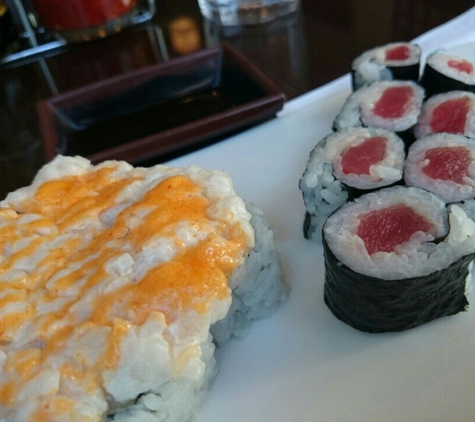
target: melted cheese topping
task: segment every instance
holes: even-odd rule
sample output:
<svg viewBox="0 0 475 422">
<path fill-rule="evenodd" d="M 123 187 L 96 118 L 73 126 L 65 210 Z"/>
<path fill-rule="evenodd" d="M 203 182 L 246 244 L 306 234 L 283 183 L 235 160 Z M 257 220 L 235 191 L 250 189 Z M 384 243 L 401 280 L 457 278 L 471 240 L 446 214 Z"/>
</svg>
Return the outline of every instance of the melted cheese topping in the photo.
<svg viewBox="0 0 475 422">
<path fill-rule="evenodd" d="M 100 420 L 107 408 L 105 392 L 117 401 L 132 399 L 139 391 L 123 392 L 123 385 L 129 378 L 127 349 L 134 347 L 140 356 L 144 337 L 160 334 L 161 355 L 155 356 L 164 363 L 152 375 L 157 383 L 178 376 L 195 360 L 200 358 L 196 328 L 190 322 L 177 334 L 176 327 L 192 318 L 204 322 L 206 334 L 211 323 L 225 315 L 231 302 L 227 278 L 242 261 L 253 240 L 247 211 L 231 189 L 229 180 L 224 174 L 193 168 L 182 171 L 161 166 L 147 171 L 109 162 L 95 168 L 82 161 L 76 170 L 61 178 L 51 169 L 43 170 L 32 186 L 7 198 L 0 209 L 0 342 L 3 354 L 3 368 L 0 378 L 0 416 L 13 421 Z M 70 158 L 60 157 L 51 164 L 61 170 Z"/>
</svg>

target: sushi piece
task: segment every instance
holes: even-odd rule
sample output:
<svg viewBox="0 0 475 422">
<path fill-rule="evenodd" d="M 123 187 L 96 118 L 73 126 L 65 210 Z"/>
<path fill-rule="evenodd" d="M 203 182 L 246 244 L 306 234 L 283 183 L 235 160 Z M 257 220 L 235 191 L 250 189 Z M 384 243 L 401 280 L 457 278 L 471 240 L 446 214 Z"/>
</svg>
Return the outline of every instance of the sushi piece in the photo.
<svg viewBox="0 0 475 422">
<path fill-rule="evenodd" d="M 461 134 L 475 139 L 475 94 L 465 91 L 453 91 L 443 94 L 435 95 L 427 100 L 422 107 L 421 113 L 417 124 L 414 129 L 415 138 L 420 138 L 428 134 L 445 132 L 446 133 Z"/>
<path fill-rule="evenodd" d="M 424 90 L 414 82 L 408 81 L 385 81 L 374 83 L 366 87 L 361 88 L 350 95 L 343 106 L 340 112 L 334 120 L 333 129 L 338 131 L 350 127 L 373 127 L 386 129 L 396 132 L 405 142 L 407 147 L 414 141 L 413 128 L 418 120 L 424 96 Z"/>
<path fill-rule="evenodd" d="M 324 293 L 325 302 L 335 316 L 356 329 L 368 332 L 386 332 L 407 330 L 440 317 L 452 315 L 466 310 L 468 305 L 467 294 L 471 277 L 471 263 L 475 255 L 475 223 L 455 204 L 448 211 L 444 202 L 435 195 L 419 188 L 397 186 L 364 195 L 354 202 L 346 204 L 329 217 L 324 227 L 325 280 Z"/>
<path fill-rule="evenodd" d="M 411 80 L 417 82 L 419 78 L 421 50 L 420 47 L 414 44 L 403 42 L 397 42 L 374 48 L 365 52 L 359 56 L 353 61 L 351 69 L 353 90 L 356 90 L 366 85 L 376 82 L 387 80 Z"/>
<path fill-rule="evenodd" d="M 253 248 L 249 253 L 243 265 L 237 268 L 229 278 L 228 284 L 231 289 L 232 301 L 231 307 L 225 318 L 214 323 L 211 327 L 211 333 L 216 344 L 223 345 L 232 336 L 241 337 L 247 334 L 251 322 L 262 318 L 273 313 L 282 302 L 286 300 L 288 293 L 288 286 L 283 283 L 279 258 L 272 231 L 261 209 L 257 205 L 245 200 L 246 209 L 252 214 L 250 222 L 253 228 L 255 237 L 255 243 Z"/>
<path fill-rule="evenodd" d="M 475 64 L 472 62 L 457 56 L 447 54 L 443 52 L 436 52 L 428 56 L 420 82 L 426 92 L 427 96 L 432 96 L 437 94 L 460 90 L 463 91 L 475 92 Z"/>
<path fill-rule="evenodd" d="M 215 345 L 210 330 L 220 320 L 227 318 L 227 332 L 221 334 L 221 342 L 243 330 L 232 321 L 245 314 L 245 323 L 272 312 L 286 296 L 287 288 L 283 282 L 271 232 L 260 210 L 237 196 L 227 175 L 217 171 L 209 171 L 193 166 L 182 169 L 158 165 L 150 168 L 135 168 L 124 162 L 108 161 L 95 166 L 84 158 L 59 156 L 41 169 L 31 185 L 9 194 L 0 204 L 0 302 L 0 361 L 0 419 L 7 422 L 58 421 L 190 421 L 208 393 L 209 386 L 216 374 Z M 261 307 L 258 314 L 246 297 L 252 292 Z M 241 300 L 238 307 L 233 304 L 234 296 Z"/>
<path fill-rule="evenodd" d="M 304 225 L 304 237 L 321 242 L 321 230 L 324 222 L 329 215 L 341 205 L 367 192 L 401 182 L 405 155 L 403 141 L 391 131 L 372 128 L 350 128 L 332 134 L 326 137 L 319 142 L 310 154 L 306 169 L 299 183 L 306 209 L 306 215 Z"/>
<path fill-rule="evenodd" d="M 439 196 L 444 202 L 449 203 L 475 198 L 475 140 L 458 135 L 443 133 L 428 135 L 416 141 L 409 149 L 404 168 L 404 180 L 407 185 L 423 188 Z"/>
</svg>

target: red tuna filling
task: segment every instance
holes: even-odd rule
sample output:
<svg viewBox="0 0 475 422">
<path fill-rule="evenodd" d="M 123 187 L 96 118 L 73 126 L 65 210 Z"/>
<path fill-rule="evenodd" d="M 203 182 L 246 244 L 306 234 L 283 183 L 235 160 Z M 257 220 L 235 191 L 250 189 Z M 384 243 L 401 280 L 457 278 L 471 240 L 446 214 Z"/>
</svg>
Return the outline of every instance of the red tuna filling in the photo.
<svg viewBox="0 0 475 422">
<path fill-rule="evenodd" d="M 447 62 L 448 66 L 457 70 L 462 73 L 470 74 L 473 70 L 473 65 L 469 62 L 465 60 L 456 60 L 452 59 Z"/>
<path fill-rule="evenodd" d="M 423 169 L 424 174 L 433 179 L 449 180 L 461 184 L 463 183 L 463 177 L 468 175 L 468 168 L 471 162 L 470 150 L 462 146 L 457 147 L 440 147 L 427 150 L 424 158 L 429 160 L 429 162 Z"/>
<path fill-rule="evenodd" d="M 379 163 L 384 158 L 386 150 L 387 139 L 383 137 L 377 136 L 365 140 L 364 142 L 356 146 L 350 148 L 342 155 L 341 162 L 342 171 L 346 174 L 350 174 L 353 173 L 358 175 L 369 174 L 370 166 Z"/>
<path fill-rule="evenodd" d="M 399 87 L 391 87 L 386 89 L 376 103 L 373 109 L 373 113 L 378 116 L 386 119 L 399 118 L 403 116 L 409 103 L 413 96 L 413 91 L 411 87 L 407 86 L 401 86 Z"/>
<path fill-rule="evenodd" d="M 470 107 L 470 101 L 469 97 L 462 97 L 443 102 L 434 108 L 430 121 L 430 125 L 432 133 L 444 132 L 457 134 L 464 133 L 467 117 Z"/>
<path fill-rule="evenodd" d="M 406 60 L 410 58 L 410 50 L 408 46 L 402 45 L 400 46 L 394 47 L 390 49 L 386 50 L 386 56 L 385 56 L 387 61 L 401 61 Z"/>
<path fill-rule="evenodd" d="M 434 228 L 433 224 L 408 206 L 401 204 L 394 206 L 369 212 L 360 216 L 360 222 L 357 229 L 357 234 L 363 241 L 367 251 L 370 255 L 380 251 L 385 252 L 393 252 L 396 246 L 408 241 L 414 233 L 421 231 L 427 233 Z"/>
</svg>

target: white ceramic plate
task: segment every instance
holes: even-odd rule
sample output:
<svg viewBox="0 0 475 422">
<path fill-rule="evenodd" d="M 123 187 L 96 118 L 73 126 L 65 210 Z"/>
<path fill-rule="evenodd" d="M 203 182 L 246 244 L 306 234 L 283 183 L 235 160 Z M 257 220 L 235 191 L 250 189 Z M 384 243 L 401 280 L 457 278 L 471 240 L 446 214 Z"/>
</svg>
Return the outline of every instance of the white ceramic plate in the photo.
<svg viewBox="0 0 475 422">
<path fill-rule="evenodd" d="M 475 309 L 454 316 L 443 318 L 402 333 L 370 334 L 357 331 L 335 318 L 323 302 L 324 273 L 322 247 L 304 239 L 302 233 L 304 207 L 298 185 L 310 152 L 318 140 L 330 132 L 332 122 L 349 92 L 349 79 L 345 79 L 344 87 L 305 107 L 211 147 L 173 161 L 174 165 L 194 164 L 224 170 L 232 176 L 237 194 L 262 206 L 275 231 L 284 273 L 292 289 L 289 301 L 270 317 L 254 323 L 248 336 L 243 339 L 234 339 L 217 351 L 219 374 L 212 387 L 211 395 L 201 410 L 197 422 L 416 422 L 467 422 L 475 420 L 475 401 L 473 395 L 475 380 Z M 456 50 L 465 54 L 474 52 L 473 45 Z"/>
</svg>

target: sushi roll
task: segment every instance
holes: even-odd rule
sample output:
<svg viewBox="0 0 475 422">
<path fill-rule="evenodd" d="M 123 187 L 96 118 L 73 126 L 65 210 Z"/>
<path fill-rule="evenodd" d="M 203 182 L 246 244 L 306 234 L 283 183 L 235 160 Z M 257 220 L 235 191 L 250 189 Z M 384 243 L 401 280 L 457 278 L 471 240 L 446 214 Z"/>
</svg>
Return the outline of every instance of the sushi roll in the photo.
<svg viewBox="0 0 475 422">
<path fill-rule="evenodd" d="M 405 42 L 397 42 L 374 48 L 365 52 L 359 56 L 353 61 L 351 69 L 353 90 L 356 90 L 371 83 L 386 80 L 411 80 L 417 82 L 419 78 L 421 50 L 419 46 Z"/>
<path fill-rule="evenodd" d="M 443 52 L 436 52 L 428 56 L 420 82 L 426 92 L 427 96 L 432 96 L 437 94 L 460 90 L 463 91 L 475 92 L 475 64 L 467 60 L 457 56 L 447 54 Z"/>
<path fill-rule="evenodd" d="M 333 123 L 333 129 L 338 131 L 350 127 L 373 127 L 386 129 L 396 132 L 405 142 L 407 147 L 413 142 L 414 138 L 412 131 L 418 120 L 424 96 L 424 90 L 414 82 L 408 81 L 384 81 L 374 83 L 366 87 L 361 88 L 349 96 Z"/>
<path fill-rule="evenodd" d="M 446 203 L 452 203 L 475 198 L 475 140 L 458 135 L 443 133 L 428 135 L 418 140 L 410 147 L 404 167 L 404 180 L 407 185 L 423 188 L 437 195 Z"/>
<path fill-rule="evenodd" d="M 57 421 L 126 422 L 190 421 L 208 393 L 209 387 L 217 372 L 212 326 L 224 318 L 228 323 L 219 338 L 222 343 L 233 334 L 242 335 L 242 324 L 233 323 L 244 313 L 244 325 L 273 311 L 286 295 L 271 231 L 259 208 L 245 202 L 235 194 L 230 177 L 221 172 L 205 170 L 195 166 L 180 168 L 161 166 L 135 168 L 124 162 L 107 161 L 95 166 L 82 157 L 58 157 L 40 170 L 31 185 L 11 193 L 0 204 L 0 282 L 2 310 L 0 316 L 1 358 L 0 387 L 0 419 L 9 422 Z M 260 303 L 259 313 L 254 309 L 255 303 Z M 232 303 L 235 297 L 241 302 L 237 306 Z M 254 302 L 246 300 L 253 292 Z"/>
<path fill-rule="evenodd" d="M 435 195 L 420 188 L 397 186 L 364 195 L 353 202 L 346 204 L 329 217 L 324 227 L 325 280 L 324 293 L 325 302 L 335 316 L 356 329 L 368 332 L 386 332 L 407 330 L 440 317 L 452 315 L 466 310 L 468 305 L 467 294 L 471 277 L 471 263 L 475 255 L 475 225 L 459 206 L 452 206 L 448 211 L 444 202 Z"/>
<path fill-rule="evenodd" d="M 229 278 L 228 284 L 231 290 L 232 302 L 231 307 L 226 317 L 214 323 L 210 329 L 214 342 L 218 345 L 222 345 L 229 340 L 231 336 L 242 337 L 248 333 L 251 322 L 266 317 L 275 311 L 280 304 L 286 300 L 288 293 L 288 286 L 283 283 L 279 258 L 272 230 L 261 209 L 257 205 L 245 200 L 246 209 L 252 214 L 250 222 L 254 230 L 255 242 L 254 246 L 246 258 L 244 264 L 236 269 Z"/>
<path fill-rule="evenodd" d="M 453 91 L 446 93 L 436 95 L 430 98 L 423 104 L 419 120 L 414 129 L 414 134 L 417 139 L 429 134 L 445 132 L 446 133 L 461 134 L 475 139 L 475 94 L 465 91 Z"/>
<path fill-rule="evenodd" d="M 403 141 L 395 134 L 388 130 L 372 128 L 350 128 L 332 134 L 326 137 L 319 142 L 310 154 L 306 169 L 299 183 L 306 209 L 306 215 L 304 225 L 304 234 L 306 238 L 321 241 L 321 230 L 324 222 L 331 213 L 343 204 L 367 192 L 401 182 L 405 155 Z"/>
</svg>

